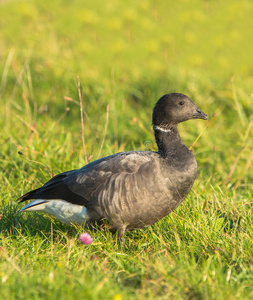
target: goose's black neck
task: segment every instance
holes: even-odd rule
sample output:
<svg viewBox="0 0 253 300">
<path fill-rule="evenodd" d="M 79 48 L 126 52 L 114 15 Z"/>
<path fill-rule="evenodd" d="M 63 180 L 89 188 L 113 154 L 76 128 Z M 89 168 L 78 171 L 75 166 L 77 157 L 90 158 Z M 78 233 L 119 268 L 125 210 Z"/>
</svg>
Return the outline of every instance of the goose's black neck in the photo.
<svg viewBox="0 0 253 300">
<path fill-rule="evenodd" d="M 183 145 L 185 146 L 182 141 L 178 131 L 176 125 L 172 125 L 174 126 L 167 127 L 166 129 L 156 126 L 154 126 L 154 130 L 156 142 L 158 147 L 158 151 L 163 158 L 167 157 L 168 155 L 175 154 L 176 149 L 178 149 L 179 145 Z"/>
</svg>

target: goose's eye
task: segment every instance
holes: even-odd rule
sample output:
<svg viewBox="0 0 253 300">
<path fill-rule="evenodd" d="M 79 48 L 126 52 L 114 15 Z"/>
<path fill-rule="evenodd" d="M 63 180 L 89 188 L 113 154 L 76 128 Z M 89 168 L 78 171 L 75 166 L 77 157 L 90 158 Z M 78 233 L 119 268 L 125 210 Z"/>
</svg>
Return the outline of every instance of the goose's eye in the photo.
<svg viewBox="0 0 253 300">
<path fill-rule="evenodd" d="M 184 105 L 185 102 L 184 101 L 180 101 L 179 104 L 179 105 L 183 106 L 181 105 Z"/>
</svg>

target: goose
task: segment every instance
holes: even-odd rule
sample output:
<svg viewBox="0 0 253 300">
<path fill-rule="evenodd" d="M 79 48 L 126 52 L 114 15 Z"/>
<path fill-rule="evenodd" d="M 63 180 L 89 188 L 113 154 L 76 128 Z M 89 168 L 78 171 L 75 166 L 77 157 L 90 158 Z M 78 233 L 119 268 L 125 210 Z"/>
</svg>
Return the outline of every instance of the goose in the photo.
<svg viewBox="0 0 253 300">
<path fill-rule="evenodd" d="M 141 229 L 151 225 L 160 220 L 176 209 L 182 202 L 190 191 L 197 175 L 197 163 L 194 156 L 181 139 L 177 127 L 179 123 L 192 119 L 208 119 L 207 115 L 200 110 L 186 95 L 179 93 L 172 93 L 163 95 L 156 103 L 153 110 L 152 121 L 155 138 L 158 148 L 158 152 L 148 151 L 134 151 L 122 152 L 96 160 L 79 169 L 64 172 L 53 177 L 41 187 L 28 192 L 19 198 L 19 203 L 28 200 L 33 200 L 17 212 L 45 212 L 57 218 L 66 225 L 72 223 L 90 225 L 94 223 L 99 223 L 104 220 L 109 223 L 110 231 L 118 233 L 118 238 L 122 239 L 126 231 Z"/>
</svg>

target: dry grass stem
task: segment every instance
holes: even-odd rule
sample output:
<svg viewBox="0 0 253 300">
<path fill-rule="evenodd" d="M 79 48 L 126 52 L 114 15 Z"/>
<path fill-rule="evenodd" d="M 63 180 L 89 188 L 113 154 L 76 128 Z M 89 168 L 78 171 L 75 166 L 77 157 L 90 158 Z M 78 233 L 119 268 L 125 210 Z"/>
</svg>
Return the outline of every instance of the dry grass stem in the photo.
<svg viewBox="0 0 253 300">
<path fill-rule="evenodd" d="M 102 152 L 102 151 L 104 144 L 107 131 L 108 127 L 109 119 L 109 105 L 107 105 L 106 110 L 106 117 L 105 128 L 103 137 L 99 152 L 97 158 L 99 158 Z"/>
<path fill-rule="evenodd" d="M 83 114 L 84 116 L 83 110 L 84 112 L 83 105 L 83 99 L 81 89 L 80 80 L 78 76 L 77 79 L 77 85 L 79 98 L 80 104 L 80 108 L 81 124 L 81 133 L 82 139 L 83 151 L 86 164 L 88 163 L 88 159 L 87 156 L 85 140 L 84 135 L 84 121 Z"/>
</svg>

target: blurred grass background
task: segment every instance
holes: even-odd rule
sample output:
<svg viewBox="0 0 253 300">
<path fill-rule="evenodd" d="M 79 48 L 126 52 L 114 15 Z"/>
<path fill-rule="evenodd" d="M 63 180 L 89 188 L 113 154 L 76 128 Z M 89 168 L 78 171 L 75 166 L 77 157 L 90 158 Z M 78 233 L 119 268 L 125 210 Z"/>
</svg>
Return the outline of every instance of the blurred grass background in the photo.
<svg viewBox="0 0 253 300">
<path fill-rule="evenodd" d="M 120 2 L 115 0 L 107 1 L 2 1 L 0 3 L 0 163 L 1 196 L 0 209 L 1 242 L 0 247 L 0 284 L 2 296 L 10 299 L 60 297 L 83 299 L 240 299 L 252 298 L 252 216 L 253 98 L 253 36 L 252 1 L 164 1 L 152 0 Z M 152 108 L 157 99 L 167 92 L 181 92 L 187 94 L 210 118 L 209 122 L 191 121 L 180 125 L 180 133 L 188 148 L 202 133 L 193 150 L 199 164 L 199 176 L 188 198 L 174 213 L 147 230 L 129 233 L 124 251 L 119 251 L 113 237 L 106 231 L 91 233 L 95 238 L 94 244 L 84 250 L 75 239 L 83 228 L 70 228 L 42 215 L 14 215 L 18 208 L 15 199 L 25 192 L 42 184 L 54 174 L 83 166 L 85 162 L 82 145 L 77 76 L 81 81 L 84 105 L 84 134 L 89 161 L 121 151 L 130 150 L 156 150 L 151 124 Z"/>
</svg>

